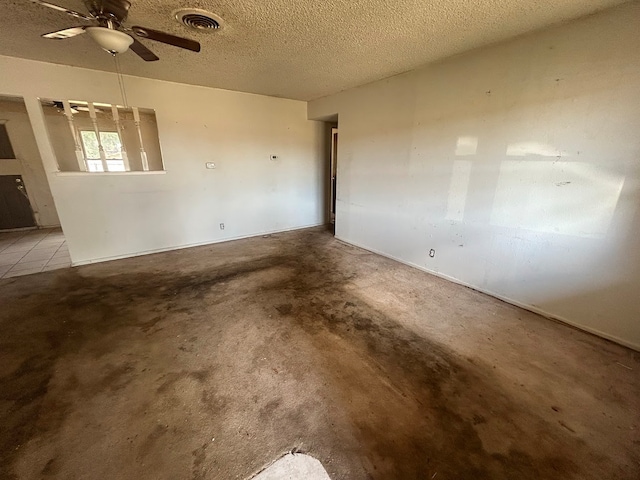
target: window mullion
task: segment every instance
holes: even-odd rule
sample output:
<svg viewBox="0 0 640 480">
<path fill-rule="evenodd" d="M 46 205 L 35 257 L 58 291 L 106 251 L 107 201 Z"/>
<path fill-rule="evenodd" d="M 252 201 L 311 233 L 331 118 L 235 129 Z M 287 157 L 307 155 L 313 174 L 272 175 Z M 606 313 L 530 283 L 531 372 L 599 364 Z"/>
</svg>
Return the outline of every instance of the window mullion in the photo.
<svg viewBox="0 0 640 480">
<path fill-rule="evenodd" d="M 121 149 L 121 154 L 125 170 L 130 172 L 130 166 L 126 149 L 126 146 L 124 142 L 124 138 L 122 134 L 122 127 L 120 122 L 118 109 L 116 105 L 111 105 L 113 118 L 119 138 L 120 142 Z"/>
<path fill-rule="evenodd" d="M 134 121 L 137 131 L 139 139 L 140 145 L 140 152 L 142 163 L 143 171 L 148 171 L 149 167 L 148 160 L 146 152 L 144 148 L 143 139 L 141 129 L 141 124 L 140 120 L 139 111 L 137 107 L 132 107 L 134 117 Z"/>
<path fill-rule="evenodd" d="M 94 129 L 97 139 L 98 146 L 100 158 L 102 163 L 104 172 L 108 172 L 108 165 L 106 159 L 106 155 L 104 151 L 100 135 L 97 119 L 95 107 L 92 102 L 88 102 L 89 113 Z"/>
</svg>

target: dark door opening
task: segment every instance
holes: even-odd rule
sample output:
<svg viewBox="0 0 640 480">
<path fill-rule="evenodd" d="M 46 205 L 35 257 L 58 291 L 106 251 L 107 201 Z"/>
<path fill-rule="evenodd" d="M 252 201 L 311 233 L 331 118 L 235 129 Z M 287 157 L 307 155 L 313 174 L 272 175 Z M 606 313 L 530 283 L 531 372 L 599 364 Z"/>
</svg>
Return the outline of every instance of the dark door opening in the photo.
<svg viewBox="0 0 640 480">
<path fill-rule="evenodd" d="M 0 175 L 0 230 L 35 227 L 36 223 L 26 189 L 23 182 L 21 175 Z"/>
<path fill-rule="evenodd" d="M 330 163 L 330 207 L 329 205 L 330 216 L 329 220 L 332 225 L 335 225 L 336 213 L 337 185 L 337 158 L 338 136 L 338 128 L 336 127 L 331 128 L 331 140 Z"/>
</svg>

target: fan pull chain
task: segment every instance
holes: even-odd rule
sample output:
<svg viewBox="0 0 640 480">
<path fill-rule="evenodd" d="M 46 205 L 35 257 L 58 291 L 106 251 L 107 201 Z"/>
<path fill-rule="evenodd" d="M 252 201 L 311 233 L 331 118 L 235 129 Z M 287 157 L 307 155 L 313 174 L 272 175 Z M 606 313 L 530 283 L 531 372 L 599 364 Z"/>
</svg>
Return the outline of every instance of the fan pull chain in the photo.
<svg viewBox="0 0 640 480">
<path fill-rule="evenodd" d="M 120 63 L 117 55 L 113 55 L 114 57 L 117 75 L 122 98 L 123 104 L 125 108 L 128 108 L 128 102 L 126 94 L 126 90 L 125 90 L 123 77 L 121 72 Z"/>
</svg>

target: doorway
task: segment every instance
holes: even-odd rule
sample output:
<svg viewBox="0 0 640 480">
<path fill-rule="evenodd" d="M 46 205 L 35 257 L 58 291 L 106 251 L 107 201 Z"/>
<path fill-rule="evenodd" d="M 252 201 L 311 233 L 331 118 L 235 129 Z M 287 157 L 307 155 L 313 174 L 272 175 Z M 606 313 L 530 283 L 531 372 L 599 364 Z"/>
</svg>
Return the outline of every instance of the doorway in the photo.
<svg viewBox="0 0 640 480">
<path fill-rule="evenodd" d="M 332 114 L 316 120 L 321 121 L 323 125 L 322 132 L 322 156 L 323 160 L 322 171 L 322 198 L 319 204 L 322 210 L 322 217 L 326 227 L 331 233 L 335 235 L 337 219 L 338 191 L 338 114 Z"/>
<path fill-rule="evenodd" d="M 0 231 L 28 228 L 56 228 L 60 224 L 44 166 L 42 162 L 26 107 L 22 97 L 0 96 Z"/>
<path fill-rule="evenodd" d="M 331 138 L 330 161 L 330 197 L 329 195 L 330 203 L 329 208 L 330 216 L 329 220 L 333 227 L 335 233 L 336 206 L 337 192 L 337 165 L 338 131 L 337 126 L 331 128 Z"/>
<path fill-rule="evenodd" d="M 27 191 L 21 175 L 0 175 L 0 230 L 28 228 L 35 228 L 36 224 Z"/>
</svg>

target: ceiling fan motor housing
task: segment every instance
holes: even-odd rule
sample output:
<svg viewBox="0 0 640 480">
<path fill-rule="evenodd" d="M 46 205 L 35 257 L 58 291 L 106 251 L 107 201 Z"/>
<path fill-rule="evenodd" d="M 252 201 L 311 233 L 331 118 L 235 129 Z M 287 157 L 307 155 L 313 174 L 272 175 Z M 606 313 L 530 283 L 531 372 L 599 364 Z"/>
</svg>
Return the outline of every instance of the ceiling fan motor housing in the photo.
<svg viewBox="0 0 640 480">
<path fill-rule="evenodd" d="M 100 20 L 111 20 L 118 24 L 118 25 L 122 23 L 126 20 L 131 4 L 128 0 L 84 0 L 84 3 L 88 11 L 95 17 Z"/>
</svg>

